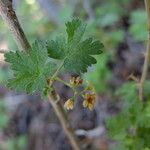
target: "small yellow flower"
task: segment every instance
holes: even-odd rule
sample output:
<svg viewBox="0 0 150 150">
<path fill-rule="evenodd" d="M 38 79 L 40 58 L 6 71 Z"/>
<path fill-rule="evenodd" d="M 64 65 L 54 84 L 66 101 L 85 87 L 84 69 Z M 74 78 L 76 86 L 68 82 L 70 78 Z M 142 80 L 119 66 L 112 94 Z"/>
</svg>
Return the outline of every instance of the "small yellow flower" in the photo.
<svg viewBox="0 0 150 150">
<path fill-rule="evenodd" d="M 93 91 L 93 93 L 86 93 L 84 96 L 83 107 L 88 108 L 90 110 L 91 110 L 95 107 L 94 106 L 96 99 L 96 95 Z"/>
<path fill-rule="evenodd" d="M 73 99 L 69 99 L 65 102 L 64 107 L 68 110 L 72 110 L 74 107 L 74 103 Z"/>
<path fill-rule="evenodd" d="M 78 86 L 82 84 L 83 82 L 83 81 L 79 76 L 77 77 L 72 77 L 70 80 L 70 84 L 73 86 Z"/>
</svg>

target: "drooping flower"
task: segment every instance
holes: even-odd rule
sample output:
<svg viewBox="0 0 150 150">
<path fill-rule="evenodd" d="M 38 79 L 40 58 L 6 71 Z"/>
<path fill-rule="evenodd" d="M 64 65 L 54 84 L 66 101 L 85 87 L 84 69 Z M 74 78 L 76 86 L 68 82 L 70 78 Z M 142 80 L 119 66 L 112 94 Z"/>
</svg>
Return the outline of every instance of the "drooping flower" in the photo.
<svg viewBox="0 0 150 150">
<path fill-rule="evenodd" d="M 69 99 L 65 102 L 64 107 L 68 110 L 72 110 L 74 107 L 74 102 L 72 98 L 70 99 Z"/>
<path fill-rule="evenodd" d="M 73 86 L 78 86 L 82 84 L 83 82 L 83 81 L 79 76 L 77 77 L 72 77 L 70 80 L 70 84 Z"/>
<path fill-rule="evenodd" d="M 96 95 L 95 92 L 91 92 L 93 93 L 85 93 L 83 97 L 84 97 L 83 106 L 84 107 L 90 109 L 88 110 L 92 110 L 94 107 L 96 99 Z"/>
</svg>

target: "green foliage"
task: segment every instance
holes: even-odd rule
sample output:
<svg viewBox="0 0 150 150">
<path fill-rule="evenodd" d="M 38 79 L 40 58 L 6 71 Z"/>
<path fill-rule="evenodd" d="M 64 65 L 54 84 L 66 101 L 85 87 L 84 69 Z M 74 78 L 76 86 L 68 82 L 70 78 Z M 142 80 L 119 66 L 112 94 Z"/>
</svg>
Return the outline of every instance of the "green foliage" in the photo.
<svg viewBox="0 0 150 150">
<path fill-rule="evenodd" d="M 99 24 L 103 27 L 111 26 L 115 24 L 119 19 L 119 15 L 114 13 L 112 13 L 108 14 L 110 13 L 106 14 L 103 16 L 103 19 L 102 17 L 100 21 L 99 19 Z"/>
<path fill-rule="evenodd" d="M 28 93 L 30 93 L 38 90 L 39 91 L 40 91 L 45 87 L 47 83 L 46 82 L 47 77 L 53 73 L 54 68 L 54 64 L 51 62 L 50 62 L 48 57 L 47 50 L 43 45 L 42 43 L 36 41 L 32 46 L 32 49 L 28 51 L 30 52 L 28 54 L 23 52 L 15 51 L 17 52 L 9 52 L 5 54 L 5 61 L 9 62 L 11 65 L 12 70 L 14 71 L 14 78 L 9 80 L 8 86 L 11 88 L 15 88 L 18 91 L 24 91 Z"/>
<path fill-rule="evenodd" d="M 67 29 L 66 29 L 68 37 L 68 42 L 70 42 L 74 40 L 78 40 L 76 41 L 79 42 L 81 40 L 82 36 L 84 33 L 86 25 L 81 23 L 81 21 L 77 19 L 72 20 L 71 22 L 67 22 L 66 25 Z"/>
<path fill-rule="evenodd" d="M 66 43 L 66 41 L 64 37 L 60 37 L 58 38 L 54 41 L 52 40 L 47 43 L 48 52 L 50 57 L 56 59 L 62 59 L 64 62 L 64 67 L 67 71 L 76 73 L 78 74 L 86 72 L 89 65 L 90 66 L 96 63 L 96 59 L 90 55 L 97 55 L 101 53 L 102 52 L 101 49 L 103 48 L 103 44 L 98 41 L 93 41 L 92 38 L 89 38 L 83 41 L 81 41 L 83 35 L 85 31 L 86 25 L 81 22 L 80 20 L 76 19 L 75 19 L 70 22 L 66 23 L 68 39 Z"/>
<path fill-rule="evenodd" d="M 137 10 L 133 12 L 132 13 L 130 19 L 131 25 L 129 29 L 129 31 L 134 38 L 135 40 L 140 41 L 145 41 L 147 34 L 146 16 L 146 12 L 143 10 Z"/>
<path fill-rule="evenodd" d="M 112 75 L 111 71 L 109 70 L 107 66 L 108 60 L 110 60 L 110 54 L 109 54 L 105 52 L 106 53 L 101 54 L 101 59 L 98 55 L 96 58 L 97 58 L 97 64 L 95 65 L 93 70 L 88 72 L 89 73 L 86 73 L 84 77 L 89 81 L 94 84 L 96 91 L 97 91 L 102 93 L 107 91 L 108 93 L 109 89 L 108 81 L 111 79 Z"/>
<path fill-rule="evenodd" d="M 4 100 L 0 100 L 0 119 L 1 117 L 0 122 L 0 129 L 6 127 L 6 123 L 7 124 L 9 119 L 8 114 L 7 114 L 5 109 L 5 105 L 3 101 Z"/>
<path fill-rule="evenodd" d="M 12 75 L 12 73 L 9 68 L 1 68 L 0 71 L 0 82 L 1 84 L 5 84 L 7 82 L 8 78 L 10 78 Z"/>
<path fill-rule="evenodd" d="M 18 136 L 18 137 L 11 139 L 8 140 L 5 144 L 4 149 L 7 150 L 21 150 L 25 149 L 27 143 L 27 139 L 26 138 L 28 137 L 24 136 Z"/>
<path fill-rule="evenodd" d="M 10 138 L 1 142 L 0 146 L 0 150 L 22 150 L 24 149 L 27 142 L 26 140 L 26 136 L 19 136 L 15 138 Z M 5 104 L 3 100 L 1 98 L 0 103 L 0 131 L 3 132 L 3 128 L 4 130 L 7 126 L 9 122 L 10 118 L 9 119 L 9 114 L 5 106 Z"/>
<path fill-rule="evenodd" d="M 121 16 L 123 16 L 129 12 L 125 11 L 127 10 L 122 8 L 124 4 L 128 4 L 128 1 L 130 0 L 119 0 L 121 1 L 115 0 L 109 0 L 109 2 L 105 1 L 103 1 L 100 5 L 100 7 L 96 7 L 96 11 L 97 21 L 100 26 L 105 27 L 110 27 L 114 26 L 114 24 L 118 22 Z"/>
<path fill-rule="evenodd" d="M 119 141 L 119 143 L 118 144 L 128 150 L 140 150 L 146 148 L 150 148 L 150 142 L 149 144 L 150 134 L 150 114 L 149 116 L 150 110 L 150 102 L 148 101 L 144 103 L 143 103 L 138 99 L 137 88 L 135 84 L 136 83 L 130 82 L 125 84 L 117 91 L 116 96 L 122 97 L 123 101 L 123 109 L 121 113 L 120 113 L 116 116 L 112 117 L 107 120 L 107 127 L 109 132 L 109 137 L 115 140 Z M 149 83 L 147 80 L 147 85 L 146 83 L 145 88 L 148 88 Z M 115 146 L 118 147 L 118 146 L 119 145 Z"/>
<path fill-rule="evenodd" d="M 70 22 L 66 23 L 68 39 L 67 43 L 63 37 L 58 38 L 54 41 L 52 40 L 48 42 L 46 46 L 41 42 L 37 41 L 32 45 L 32 49 L 29 50 L 28 53 L 18 51 L 14 52 L 9 52 L 5 54 L 5 61 L 10 63 L 11 67 L 14 72 L 14 78 L 9 80 L 8 85 L 10 88 L 14 88 L 18 91 L 23 91 L 28 93 L 32 93 L 36 91 L 42 91 L 47 88 L 47 82 L 52 76 L 52 81 L 56 77 L 63 65 L 67 71 L 76 73 L 80 74 L 86 72 L 88 67 L 96 63 L 96 59 L 90 55 L 96 55 L 102 53 L 101 49 L 103 48 L 103 44 L 98 41 L 93 41 L 91 37 L 83 41 L 81 39 L 85 31 L 86 25 L 78 19 L 74 19 Z M 56 62 L 57 59 L 62 61 L 61 64 L 57 68 L 52 59 Z"/>
</svg>

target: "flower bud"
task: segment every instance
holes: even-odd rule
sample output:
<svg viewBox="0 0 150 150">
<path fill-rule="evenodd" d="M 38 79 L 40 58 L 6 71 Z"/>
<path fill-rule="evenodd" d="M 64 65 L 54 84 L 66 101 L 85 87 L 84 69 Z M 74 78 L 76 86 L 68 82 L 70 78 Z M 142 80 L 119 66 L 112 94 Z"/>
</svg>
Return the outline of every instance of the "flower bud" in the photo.
<svg viewBox="0 0 150 150">
<path fill-rule="evenodd" d="M 79 76 L 77 77 L 72 77 L 70 80 L 70 84 L 73 86 L 78 86 L 82 84 L 83 82 L 83 81 Z"/>
</svg>

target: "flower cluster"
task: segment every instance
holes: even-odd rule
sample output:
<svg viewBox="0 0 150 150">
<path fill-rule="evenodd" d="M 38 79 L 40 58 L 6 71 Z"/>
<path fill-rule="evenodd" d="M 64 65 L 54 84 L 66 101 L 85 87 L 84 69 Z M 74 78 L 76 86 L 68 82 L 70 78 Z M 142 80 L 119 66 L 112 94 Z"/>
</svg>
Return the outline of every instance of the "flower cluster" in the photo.
<svg viewBox="0 0 150 150">
<path fill-rule="evenodd" d="M 70 79 L 70 83 L 69 84 L 71 88 L 72 88 L 74 92 L 74 96 L 66 101 L 64 105 L 64 107 L 68 110 L 72 110 L 74 106 L 74 101 L 78 96 L 82 96 L 83 98 L 83 102 L 82 104 L 84 108 L 89 108 L 87 109 L 92 110 L 94 107 L 96 99 L 96 95 L 94 87 L 91 83 L 87 82 L 87 84 L 85 88 L 81 91 L 78 90 L 78 86 L 82 84 L 83 82 L 83 81 L 79 76 L 77 77 L 73 77 Z"/>
</svg>

